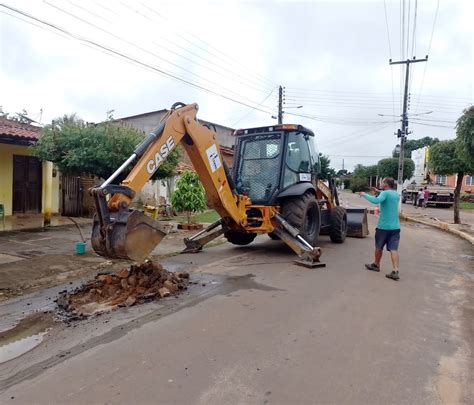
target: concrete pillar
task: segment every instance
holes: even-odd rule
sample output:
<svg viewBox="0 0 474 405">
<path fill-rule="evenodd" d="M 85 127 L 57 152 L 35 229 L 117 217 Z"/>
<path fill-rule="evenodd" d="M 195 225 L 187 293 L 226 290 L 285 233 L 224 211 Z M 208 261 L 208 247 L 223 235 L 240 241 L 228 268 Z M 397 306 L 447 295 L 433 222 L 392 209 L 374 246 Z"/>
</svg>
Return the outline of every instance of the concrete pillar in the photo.
<svg viewBox="0 0 474 405">
<path fill-rule="evenodd" d="M 44 167 L 44 185 L 43 189 L 44 193 L 44 206 L 43 210 L 44 214 L 44 226 L 50 226 L 51 222 L 52 212 L 52 207 L 53 185 L 53 178 L 52 174 L 53 170 L 53 162 L 45 162 Z"/>
</svg>

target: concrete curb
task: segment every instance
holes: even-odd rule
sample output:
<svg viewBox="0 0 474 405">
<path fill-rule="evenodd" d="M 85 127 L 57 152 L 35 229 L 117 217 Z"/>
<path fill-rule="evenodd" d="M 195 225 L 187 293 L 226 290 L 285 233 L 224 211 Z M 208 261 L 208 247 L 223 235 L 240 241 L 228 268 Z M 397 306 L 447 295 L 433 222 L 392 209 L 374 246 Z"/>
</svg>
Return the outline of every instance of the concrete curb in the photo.
<svg viewBox="0 0 474 405">
<path fill-rule="evenodd" d="M 420 219 L 408 216 L 402 212 L 399 217 L 408 221 L 414 222 L 434 227 L 439 229 L 450 233 L 460 237 L 468 241 L 474 245 L 474 237 L 464 232 L 457 229 L 451 227 L 451 224 L 439 221 L 438 223 L 434 223 Z"/>
</svg>

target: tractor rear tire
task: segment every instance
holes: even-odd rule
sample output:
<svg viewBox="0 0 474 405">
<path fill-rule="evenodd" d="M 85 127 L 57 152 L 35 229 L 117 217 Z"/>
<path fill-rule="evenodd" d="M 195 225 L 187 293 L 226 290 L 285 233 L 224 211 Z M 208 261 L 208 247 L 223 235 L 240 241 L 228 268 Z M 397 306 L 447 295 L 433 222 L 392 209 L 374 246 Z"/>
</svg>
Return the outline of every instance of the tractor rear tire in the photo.
<svg viewBox="0 0 474 405">
<path fill-rule="evenodd" d="M 347 214 L 345 208 L 338 206 L 336 206 L 331 209 L 330 214 L 330 221 L 329 234 L 330 238 L 333 243 L 344 243 L 347 233 Z"/>
<path fill-rule="evenodd" d="M 314 194 L 309 192 L 307 192 L 300 196 L 288 198 L 281 203 L 282 207 L 282 215 L 290 224 L 299 230 L 300 234 L 307 242 L 313 246 L 317 243 L 320 231 L 321 218 L 319 205 Z"/>
<path fill-rule="evenodd" d="M 255 233 L 246 233 L 233 230 L 229 230 L 223 233 L 227 241 L 235 245 L 244 246 L 249 244 L 255 239 L 256 235 Z"/>
</svg>

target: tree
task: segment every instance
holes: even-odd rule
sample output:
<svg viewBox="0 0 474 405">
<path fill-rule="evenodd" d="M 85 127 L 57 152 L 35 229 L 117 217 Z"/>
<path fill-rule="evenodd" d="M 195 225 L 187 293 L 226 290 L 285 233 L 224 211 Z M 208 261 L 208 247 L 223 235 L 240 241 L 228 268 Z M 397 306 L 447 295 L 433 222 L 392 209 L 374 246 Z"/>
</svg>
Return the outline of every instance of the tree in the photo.
<svg viewBox="0 0 474 405">
<path fill-rule="evenodd" d="M 336 174 L 336 176 L 340 177 L 343 176 L 347 176 L 348 174 L 348 170 L 344 169 L 340 169 L 342 170 L 338 170 Z"/>
<path fill-rule="evenodd" d="M 354 169 L 353 174 L 354 177 L 362 178 L 366 178 L 376 176 L 378 175 L 378 169 L 377 165 L 365 166 L 361 164 L 357 164 Z"/>
<path fill-rule="evenodd" d="M 320 169 L 319 178 L 322 180 L 327 180 L 331 177 L 335 177 L 336 173 L 334 169 L 330 167 L 330 161 L 329 157 L 320 153 L 319 155 L 320 163 Z"/>
<path fill-rule="evenodd" d="M 350 188 L 353 192 L 366 191 L 368 188 L 368 181 L 366 177 L 353 177 L 350 181 Z"/>
<path fill-rule="evenodd" d="M 144 139 L 145 135 L 142 131 L 115 121 L 108 121 L 96 125 L 85 122 L 75 115 L 71 114 L 54 120 L 52 124 L 45 127 L 41 137 L 34 147 L 35 155 L 41 159 L 54 162 L 64 174 L 79 175 L 86 173 L 105 178 L 109 177 L 133 152 L 136 146 Z M 180 158 L 180 149 L 174 149 L 155 173 L 152 179 L 162 179 L 173 175 Z M 123 179 L 128 173 L 127 169 L 119 179 Z"/>
<path fill-rule="evenodd" d="M 458 152 L 463 160 L 467 162 L 471 162 L 474 161 L 474 106 L 472 106 L 468 109 L 464 110 L 464 112 L 458 120 L 456 126 L 457 134 L 457 138 L 459 142 L 458 147 Z"/>
<path fill-rule="evenodd" d="M 177 182 L 176 185 L 176 191 L 171 194 L 171 202 L 173 207 L 179 212 L 186 212 L 187 224 L 191 223 L 191 215 L 195 212 L 203 211 L 206 207 L 206 201 L 205 192 L 197 174 L 195 172 L 185 171 Z"/>
<path fill-rule="evenodd" d="M 439 142 L 439 138 L 432 138 L 427 136 L 420 139 L 410 139 L 405 142 L 405 149 L 404 156 L 407 158 L 411 158 L 411 154 L 414 150 L 422 148 L 426 146 L 431 146 L 436 143 Z M 392 151 L 392 156 L 398 158 L 399 156 L 399 151 L 396 150 L 398 149 L 394 149 L 393 153 Z"/>
<path fill-rule="evenodd" d="M 378 169 L 378 174 L 381 178 L 390 177 L 397 179 L 398 175 L 399 158 L 387 158 L 379 161 L 377 165 Z M 403 181 L 412 177 L 415 169 L 415 165 L 413 161 L 409 158 L 405 158 L 403 166 Z"/>
<path fill-rule="evenodd" d="M 474 108 L 472 107 L 465 110 L 458 120 L 456 128 L 456 139 L 452 140 L 442 141 L 434 145 L 430 149 L 430 157 L 429 163 L 431 171 L 439 175 L 450 175 L 457 174 L 457 178 L 454 193 L 454 223 L 459 225 L 460 221 L 459 204 L 462 182 L 465 174 L 470 173 L 474 173 Z"/>
<path fill-rule="evenodd" d="M 460 222 L 459 207 L 459 201 L 460 191 L 464 174 L 468 169 L 467 165 L 461 160 L 458 152 L 459 148 L 457 140 L 448 140 L 446 141 L 442 141 L 430 148 L 429 163 L 431 171 L 439 175 L 448 175 L 457 174 L 457 180 L 454 192 L 454 223 L 459 224 Z"/>
</svg>

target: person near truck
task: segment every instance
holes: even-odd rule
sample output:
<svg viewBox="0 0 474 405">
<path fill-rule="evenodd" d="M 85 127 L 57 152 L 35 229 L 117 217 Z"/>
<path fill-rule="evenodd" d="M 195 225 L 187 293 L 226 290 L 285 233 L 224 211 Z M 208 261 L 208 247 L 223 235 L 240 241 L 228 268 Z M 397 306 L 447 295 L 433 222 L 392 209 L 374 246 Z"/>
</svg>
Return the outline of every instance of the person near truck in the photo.
<svg viewBox="0 0 474 405">
<path fill-rule="evenodd" d="M 415 204 L 419 207 L 424 207 L 425 205 L 425 193 L 421 187 L 419 191 L 418 189 L 417 204 Z"/>
<path fill-rule="evenodd" d="M 365 264 L 366 269 L 375 272 L 380 272 L 380 264 L 384 247 L 390 252 L 392 264 L 392 272 L 386 275 L 386 277 L 396 281 L 400 279 L 399 272 L 399 256 L 398 252 L 400 237 L 400 224 L 398 211 L 399 203 L 399 196 L 395 188 L 396 184 L 393 178 L 388 177 L 383 179 L 382 184 L 382 191 L 372 188 L 373 195 L 363 192 L 359 193 L 359 195 L 374 204 L 380 205 L 380 215 L 375 234 L 375 258 L 373 263 L 369 264 Z"/>
<path fill-rule="evenodd" d="M 424 193 L 424 208 L 428 207 L 427 206 L 428 201 L 430 197 L 430 193 L 428 189 L 427 190 L 427 186 L 425 186 L 423 191 Z"/>
</svg>

